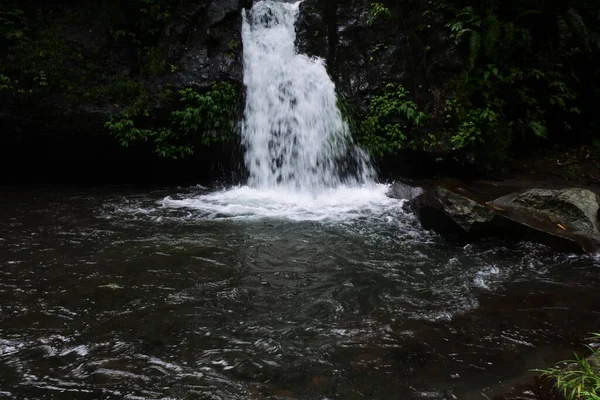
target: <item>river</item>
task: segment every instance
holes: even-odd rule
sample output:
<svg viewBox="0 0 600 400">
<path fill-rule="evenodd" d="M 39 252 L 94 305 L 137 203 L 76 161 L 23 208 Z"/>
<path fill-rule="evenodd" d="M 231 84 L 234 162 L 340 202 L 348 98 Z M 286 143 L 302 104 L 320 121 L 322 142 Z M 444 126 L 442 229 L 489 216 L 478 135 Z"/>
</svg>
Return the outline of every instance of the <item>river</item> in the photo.
<svg viewBox="0 0 600 400">
<path fill-rule="evenodd" d="M 300 3 L 257 2 L 243 18 L 245 109 L 241 131 L 248 181 L 245 186 L 128 187 L 3 187 L 0 211 L 0 398 L 21 399 L 357 399 L 480 399 L 502 391 L 533 368 L 548 367 L 571 353 L 600 322 L 600 262 L 593 256 L 555 253 L 540 245 L 495 243 L 459 246 L 422 229 L 414 216 L 404 210 L 405 202 L 386 197 L 387 186 L 379 183 L 368 155 L 356 146 L 337 105 L 335 88 L 322 60 L 296 53 L 295 28 Z"/>
<path fill-rule="evenodd" d="M 174 200 L 199 198 L 215 191 L 194 185 L 190 187 L 140 188 L 114 187 L 91 188 L 57 187 L 2 188 L 0 216 L 0 398 L 126 399 L 398 399 L 440 398 L 451 387 L 459 399 L 482 399 L 481 392 L 489 396 L 533 368 L 547 367 L 569 355 L 600 322 L 600 263 L 592 256 L 557 254 L 542 246 L 525 243 L 514 246 L 492 242 L 463 247 L 452 244 L 422 230 L 415 219 L 402 211 L 402 201 L 360 216 L 344 209 L 345 218 L 323 218 L 315 220 L 249 215 L 241 217 L 170 205 Z"/>
</svg>

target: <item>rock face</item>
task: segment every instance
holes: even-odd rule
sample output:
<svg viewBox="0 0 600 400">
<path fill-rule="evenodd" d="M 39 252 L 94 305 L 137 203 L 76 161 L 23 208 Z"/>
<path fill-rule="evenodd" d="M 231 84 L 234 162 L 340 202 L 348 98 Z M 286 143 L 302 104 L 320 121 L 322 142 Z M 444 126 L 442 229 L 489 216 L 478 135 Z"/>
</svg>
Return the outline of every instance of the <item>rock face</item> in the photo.
<svg viewBox="0 0 600 400">
<path fill-rule="evenodd" d="M 150 57 L 145 53 L 140 55 L 129 37 L 111 38 L 107 26 L 96 29 L 103 6 L 90 2 L 57 5 L 56 20 L 46 21 L 51 25 L 57 25 L 61 36 L 56 40 L 71 47 L 83 57 L 82 65 L 72 63 L 63 67 L 71 73 L 87 76 L 82 71 L 90 64 L 109 80 L 98 82 L 84 78 L 81 82 L 73 83 L 82 92 L 92 92 L 109 83 L 122 81 L 144 90 L 144 96 L 150 99 L 148 105 L 151 122 L 168 121 L 170 110 L 169 100 L 163 100 L 162 94 L 167 91 L 176 95 L 178 90 L 189 87 L 198 91 L 207 90 L 214 81 L 227 81 L 241 86 L 243 69 L 241 35 L 242 9 L 252 7 L 252 0 L 197 0 L 188 2 L 178 2 Z M 173 168 L 174 163 L 156 158 L 151 147 L 141 144 L 123 150 L 104 125 L 111 114 L 118 112 L 128 105 L 126 101 L 117 101 L 111 93 L 107 99 L 67 98 L 73 95 L 68 88 L 54 88 L 46 94 L 22 99 L 5 91 L 0 91 L 0 114 L 3 132 L 0 143 L 0 179 L 33 179 L 50 180 L 57 176 L 70 176 L 72 171 L 84 170 L 84 174 L 104 170 L 107 174 L 119 179 L 122 174 L 132 171 L 131 164 L 145 165 L 148 172 L 139 171 L 143 175 L 152 174 L 156 163 L 166 168 Z M 223 173 L 223 164 L 230 170 L 236 161 L 237 151 L 230 145 L 221 148 L 199 149 L 194 156 L 196 176 L 216 178 L 213 169 Z M 13 168 L 15 162 L 25 164 L 42 164 L 45 168 L 30 175 L 25 168 Z M 128 19 L 122 10 L 113 10 L 110 23 L 118 25 L 118 19 Z M 184 162 L 179 162 L 182 167 L 169 176 L 185 171 Z M 128 101 L 133 102 L 138 94 L 131 94 Z M 145 178 L 136 173 L 132 180 Z M 129 86 L 122 86 L 121 92 L 129 90 Z M 160 66 L 152 73 L 153 64 Z M 69 19 L 69 15 L 79 16 Z"/>
<path fill-rule="evenodd" d="M 407 0 L 384 3 L 394 15 L 394 20 L 403 21 L 403 24 L 389 24 L 376 21 L 370 24 L 369 8 L 372 2 L 361 0 L 304 0 L 301 7 L 297 38 L 299 51 L 325 59 L 329 72 L 337 86 L 338 93 L 354 105 L 365 110 L 371 95 L 378 93 L 387 83 L 400 83 L 415 96 L 417 103 L 426 103 L 434 107 L 436 102 L 441 101 L 441 84 L 451 72 L 460 66 L 459 59 L 447 44 L 448 38 L 444 36 L 443 22 L 422 15 L 424 5 L 416 1 Z"/>
<path fill-rule="evenodd" d="M 387 192 L 387 196 L 395 199 L 406 200 L 411 200 L 424 193 L 423 189 L 419 187 L 413 187 L 398 181 L 393 183 Z"/>
<path fill-rule="evenodd" d="M 413 199 L 411 203 L 412 208 L 419 218 L 423 228 L 433 230 L 443 235 L 457 238 L 463 241 L 471 242 L 479 239 L 492 237 L 510 240 L 526 240 L 545 244 L 557 250 L 575 252 L 600 252 L 600 236 L 598 214 L 600 203 L 595 193 L 582 189 L 547 190 L 533 189 L 520 193 L 514 193 L 484 204 L 480 203 L 441 187 L 437 187 Z"/>
<path fill-rule="evenodd" d="M 543 221 L 561 225 L 572 231 L 595 235 L 600 235 L 598 215 L 600 210 L 600 202 L 597 195 L 589 190 L 577 188 L 559 190 L 531 189 L 523 193 L 515 193 L 493 200 L 490 204 L 499 208 L 532 215 Z"/>
<path fill-rule="evenodd" d="M 488 236 L 487 231 L 495 218 L 496 214 L 493 210 L 472 200 L 440 187 L 435 188 L 422 194 L 414 199 L 410 205 L 419 218 L 423 228 L 433 230 L 445 236 L 453 237 L 465 241 L 471 241 L 483 236 Z"/>
<path fill-rule="evenodd" d="M 252 0 L 202 0 L 189 3 L 185 3 L 179 7 L 172 22 L 165 30 L 162 41 L 165 45 L 164 54 L 170 63 L 179 67 L 172 82 L 176 87 L 204 88 L 211 83 L 217 80 L 233 81 L 241 85 L 243 67 L 242 63 L 241 26 L 242 19 L 241 10 L 251 8 Z"/>
</svg>

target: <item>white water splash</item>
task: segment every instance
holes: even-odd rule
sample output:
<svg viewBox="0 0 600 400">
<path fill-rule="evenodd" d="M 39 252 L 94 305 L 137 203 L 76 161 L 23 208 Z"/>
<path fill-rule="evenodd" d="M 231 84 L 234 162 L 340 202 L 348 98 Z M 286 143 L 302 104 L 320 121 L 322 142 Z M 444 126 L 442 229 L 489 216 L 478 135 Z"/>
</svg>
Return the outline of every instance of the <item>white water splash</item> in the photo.
<svg viewBox="0 0 600 400">
<path fill-rule="evenodd" d="M 400 203 L 387 197 L 388 186 L 375 184 L 375 175 L 367 155 L 353 143 L 349 130 L 338 108 L 334 85 L 327 73 L 323 60 L 298 54 L 295 48 L 295 23 L 298 16 L 300 1 L 293 4 L 261 0 L 255 4 L 249 12 L 243 11 L 244 80 L 247 95 L 242 132 L 242 142 L 246 149 L 245 161 L 249 174 L 248 186 L 234 188 L 191 198 L 175 199 L 168 197 L 161 202 L 164 207 L 196 209 L 207 218 L 248 218 L 265 217 L 297 220 L 333 220 L 338 221 L 357 218 L 366 215 L 381 215 L 400 207 Z"/>
<path fill-rule="evenodd" d="M 175 199 L 168 197 L 161 202 L 163 206 L 171 208 L 187 208 L 204 212 L 209 219 L 218 218 L 253 219 L 259 217 L 265 217 L 298 221 L 341 221 L 369 215 L 400 215 L 402 202 L 389 198 L 386 194 L 388 185 L 378 185 L 374 187 L 353 188 L 345 187 L 326 189 L 317 194 L 291 192 L 282 190 L 259 190 L 245 186 L 200 196 L 193 198 Z"/>
</svg>

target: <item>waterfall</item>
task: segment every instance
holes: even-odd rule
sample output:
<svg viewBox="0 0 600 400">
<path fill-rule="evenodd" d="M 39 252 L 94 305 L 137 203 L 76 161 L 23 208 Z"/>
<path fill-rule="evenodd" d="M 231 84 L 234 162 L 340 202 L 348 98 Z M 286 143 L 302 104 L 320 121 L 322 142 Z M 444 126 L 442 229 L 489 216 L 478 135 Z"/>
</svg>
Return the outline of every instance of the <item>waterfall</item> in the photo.
<svg viewBox="0 0 600 400">
<path fill-rule="evenodd" d="M 259 1 L 249 11 L 243 10 L 244 83 L 246 88 L 246 104 L 242 126 L 242 143 L 246 148 L 245 161 L 249 174 L 248 184 L 190 198 L 185 196 L 169 196 L 162 200 L 163 207 L 199 210 L 201 218 L 218 219 L 227 218 L 238 219 L 271 218 L 301 221 L 346 221 L 373 215 L 377 218 L 397 213 L 398 202 L 385 196 L 389 186 L 375 183 L 375 175 L 367 155 L 353 143 L 349 130 L 338 108 L 334 84 L 328 75 L 323 60 L 298 54 L 295 47 L 295 25 L 299 12 L 300 2 L 292 3 Z"/>
<path fill-rule="evenodd" d="M 323 60 L 297 53 L 295 46 L 295 25 L 299 12 L 300 1 L 292 4 L 272 1 L 259 1 L 249 12 L 243 11 L 244 82 L 247 94 L 242 133 L 242 142 L 246 149 L 245 160 L 249 173 L 249 186 L 258 189 L 281 189 L 314 192 L 324 189 L 342 186 L 355 186 L 373 181 L 373 171 L 366 154 L 354 145 L 348 128 L 338 108 L 334 84 L 328 75 Z"/>
</svg>

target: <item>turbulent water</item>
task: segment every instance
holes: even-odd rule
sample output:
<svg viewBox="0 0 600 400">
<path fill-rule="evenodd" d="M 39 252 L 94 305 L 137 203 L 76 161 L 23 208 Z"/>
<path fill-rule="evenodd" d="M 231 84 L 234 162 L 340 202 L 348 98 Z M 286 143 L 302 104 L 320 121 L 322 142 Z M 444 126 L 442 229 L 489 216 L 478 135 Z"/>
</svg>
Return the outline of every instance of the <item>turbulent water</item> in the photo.
<svg viewBox="0 0 600 400">
<path fill-rule="evenodd" d="M 250 178 L 248 185 L 232 188 L 167 188 L 158 190 L 29 188 L 3 188 L 0 204 L 0 399 L 307 399 L 448 399 L 450 389 L 461 400 L 488 398 L 531 368 L 542 368 L 570 355 L 571 349 L 600 324 L 600 266 L 595 257 L 553 253 L 541 245 L 489 243 L 463 247 L 448 243 L 421 229 L 414 217 L 403 211 L 403 202 L 386 197 L 387 186 L 375 184 L 368 161 L 351 142 L 335 103 L 335 92 L 321 61 L 297 54 L 293 45 L 298 4 L 258 2 L 244 20 L 245 79 L 248 97 L 243 132 Z"/>
<path fill-rule="evenodd" d="M 193 209 L 208 218 L 230 217 L 239 219 L 256 218 L 280 218 L 298 221 L 331 220 L 339 221 L 379 214 L 398 206 L 398 202 L 387 198 L 385 185 L 376 185 L 374 172 L 366 154 L 353 143 L 347 125 L 343 120 L 337 105 L 335 86 L 328 75 L 322 60 L 299 54 L 295 48 L 295 23 L 298 16 L 300 2 L 292 3 L 261 1 L 243 13 L 244 79 L 247 100 L 243 123 L 242 136 L 249 179 L 246 185 L 188 198 L 166 197 L 162 203 L 165 207 Z"/>
<path fill-rule="evenodd" d="M 272 212 L 300 218 L 259 217 L 253 212 L 234 210 L 230 215 L 210 210 L 165 207 L 160 200 L 168 195 L 175 199 L 211 198 L 220 192 L 199 187 L 132 190 L 113 188 L 87 190 L 52 188 L 2 189 L 0 208 L 0 399 L 307 399 L 441 399 L 450 387 L 459 399 L 481 399 L 497 391 L 499 382 L 509 382 L 533 368 L 547 367 L 558 360 L 571 357 L 571 350 L 600 323 L 600 267 L 593 257 L 551 253 L 547 248 L 524 243 L 517 246 L 490 243 L 462 248 L 421 230 L 416 220 L 402 212 L 400 201 L 379 207 L 368 215 L 364 209 L 342 212 L 323 203 L 304 212 L 293 205 Z M 315 213 L 314 221 L 303 218 L 309 212 Z"/>
</svg>

